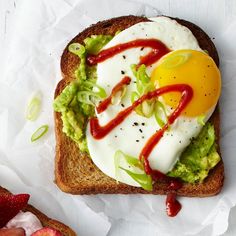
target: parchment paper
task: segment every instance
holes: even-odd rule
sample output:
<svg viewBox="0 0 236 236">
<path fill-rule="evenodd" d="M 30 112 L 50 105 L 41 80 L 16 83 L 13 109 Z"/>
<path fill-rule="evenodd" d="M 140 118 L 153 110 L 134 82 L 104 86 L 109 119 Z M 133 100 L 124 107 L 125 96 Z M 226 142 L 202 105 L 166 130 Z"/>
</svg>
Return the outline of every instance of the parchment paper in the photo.
<svg viewBox="0 0 236 236">
<path fill-rule="evenodd" d="M 104 0 L 99 1 L 93 0 L 86 1 L 64 0 L 51 1 L 43 0 L 34 1 L 24 0 L 21 5 L 15 25 L 15 31 L 9 45 L 5 45 L 4 51 L 5 55 L 4 65 L 1 69 L 0 92 L 0 185 L 4 186 L 16 193 L 27 192 L 31 194 L 31 203 L 49 215 L 63 221 L 72 227 L 80 235 L 92 236 L 97 235 L 201 235 L 219 235 L 225 232 L 228 226 L 228 218 L 230 209 L 236 204 L 236 163 L 235 152 L 236 126 L 235 122 L 236 114 L 235 95 L 236 87 L 236 49 L 235 45 L 236 37 L 236 20 L 232 16 L 230 20 L 226 15 L 219 14 L 222 7 L 220 1 L 209 1 L 220 5 L 211 7 L 211 11 L 207 12 L 203 1 L 191 1 L 192 5 L 184 6 L 185 1 L 177 1 L 182 3 L 182 9 L 171 7 L 163 1 L 147 1 L 150 5 L 131 1 L 119 0 L 114 1 Z M 221 146 L 222 154 L 225 164 L 226 180 L 222 192 L 217 196 L 203 199 L 193 198 L 179 198 L 184 208 L 176 218 L 168 218 L 165 213 L 165 196 L 127 195 L 72 196 L 61 192 L 53 182 L 54 178 L 54 163 L 55 143 L 52 105 L 54 90 L 58 81 L 61 79 L 59 63 L 61 54 L 66 44 L 83 29 L 91 24 L 103 19 L 126 14 L 153 16 L 160 14 L 164 14 L 181 17 L 194 22 L 207 31 L 215 43 L 220 54 L 222 77 L 222 95 L 220 99 L 222 123 Z M 40 91 L 43 96 L 42 112 L 35 122 L 25 121 L 25 109 L 31 94 L 36 91 Z M 49 133 L 35 143 L 31 143 L 30 138 L 33 132 L 43 124 L 49 124 Z"/>
</svg>

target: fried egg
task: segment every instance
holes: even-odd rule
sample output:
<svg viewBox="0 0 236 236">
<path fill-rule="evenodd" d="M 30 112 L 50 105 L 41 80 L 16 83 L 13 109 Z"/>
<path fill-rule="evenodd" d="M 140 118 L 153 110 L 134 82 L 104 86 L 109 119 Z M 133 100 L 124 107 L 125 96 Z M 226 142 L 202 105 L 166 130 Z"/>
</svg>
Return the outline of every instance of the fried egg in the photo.
<svg viewBox="0 0 236 236">
<path fill-rule="evenodd" d="M 148 158 L 150 166 L 153 170 L 157 170 L 165 174 L 173 168 L 176 162 L 185 148 L 189 145 L 192 138 L 197 136 L 201 130 L 202 126 L 198 121 L 198 116 L 204 116 L 204 121 L 207 121 L 213 112 L 220 94 L 220 74 L 217 67 L 212 59 L 200 48 L 196 39 L 190 30 L 167 17 L 152 18 L 150 22 L 142 22 L 134 25 L 117 34 L 104 48 L 105 49 L 137 39 L 158 39 L 168 47 L 171 51 L 155 63 L 147 67 L 147 72 L 156 88 L 172 84 L 189 84 L 193 90 L 193 98 L 182 114 L 177 118 L 152 151 Z M 125 172 L 121 171 L 117 177 L 115 170 L 114 157 L 116 151 L 121 150 L 125 153 L 134 157 L 138 158 L 141 151 L 150 137 L 161 128 L 157 123 L 154 116 L 148 118 L 138 115 L 134 110 L 123 122 L 112 130 L 108 135 L 101 139 L 94 139 L 90 132 L 90 126 L 88 122 L 86 134 L 88 147 L 92 159 L 95 164 L 102 172 L 111 177 L 129 185 L 136 186 L 141 186 L 136 182 Z M 124 76 L 130 76 L 131 82 L 127 87 L 127 91 L 120 104 L 114 105 L 110 105 L 108 109 L 97 115 L 100 125 L 105 125 L 115 117 L 120 112 L 131 105 L 131 93 L 136 90 L 136 79 L 130 68 L 130 64 L 138 64 L 140 57 L 148 54 L 151 50 L 150 48 L 132 48 L 120 53 L 97 65 L 97 84 L 105 89 L 106 93 L 109 95 L 116 84 L 119 83 Z M 180 99 L 180 94 L 174 92 L 163 95 L 161 98 L 169 115 L 176 108 Z"/>
</svg>

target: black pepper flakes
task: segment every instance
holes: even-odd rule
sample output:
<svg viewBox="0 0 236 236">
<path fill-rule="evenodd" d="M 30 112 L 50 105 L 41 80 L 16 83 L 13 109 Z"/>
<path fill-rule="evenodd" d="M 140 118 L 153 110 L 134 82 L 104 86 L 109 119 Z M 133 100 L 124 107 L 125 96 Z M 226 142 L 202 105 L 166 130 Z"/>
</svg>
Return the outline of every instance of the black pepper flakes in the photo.
<svg viewBox="0 0 236 236">
<path fill-rule="evenodd" d="M 139 129 L 139 132 L 142 133 L 143 133 L 142 129 Z"/>
<path fill-rule="evenodd" d="M 137 122 L 132 123 L 136 126 L 140 125 L 137 123 L 139 122 Z"/>
<path fill-rule="evenodd" d="M 145 125 L 144 121 L 142 124 L 141 122 L 142 126 L 146 126 Z"/>
<path fill-rule="evenodd" d="M 136 140 L 136 142 L 139 142 L 139 140 Z"/>
<path fill-rule="evenodd" d="M 143 51 L 144 49 L 144 47 L 143 47 L 139 50 Z"/>
<path fill-rule="evenodd" d="M 125 71 L 121 70 L 121 74 L 125 74 Z"/>
<path fill-rule="evenodd" d="M 120 104 L 122 105 L 120 106 L 125 107 L 123 103 Z"/>
<path fill-rule="evenodd" d="M 124 54 L 123 57 L 122 55 L 123 59 L 126 59 L 126 56 Z"/>
</svg>

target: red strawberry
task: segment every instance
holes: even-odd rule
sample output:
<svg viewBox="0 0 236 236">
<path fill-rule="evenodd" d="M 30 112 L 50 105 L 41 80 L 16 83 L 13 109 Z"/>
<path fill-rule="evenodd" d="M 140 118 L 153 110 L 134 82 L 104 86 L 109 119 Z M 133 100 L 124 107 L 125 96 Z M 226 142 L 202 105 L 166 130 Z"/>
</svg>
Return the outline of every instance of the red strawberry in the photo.
<svg viewBox="0 0 236 236">
<path fill-rule="evenodd" d="M 53 229 L 54 228 L 45 227 L 41 229 L 32 234 L 31 236 L 62 236 L 62 233 L 57 230 Z"/>
<path fill-rule="evenodd" d="M 4 227 L 8 222 L 9 221 L 18 214 L 20 210 L 21 210 L 26 206 L 30 196 L 29 194 L 19 194 L 17 195 L 4 195 L 0 197 L 0 228 Z"/>
<path fill-rule="evenodd" d="M 0 229 L 0 236 L 14 236 L 12 235 L 17 236 L 25 236 L 25 232 L 24 229 L 20 228 L 16 228 L 12 229 Z"/>
</svg>

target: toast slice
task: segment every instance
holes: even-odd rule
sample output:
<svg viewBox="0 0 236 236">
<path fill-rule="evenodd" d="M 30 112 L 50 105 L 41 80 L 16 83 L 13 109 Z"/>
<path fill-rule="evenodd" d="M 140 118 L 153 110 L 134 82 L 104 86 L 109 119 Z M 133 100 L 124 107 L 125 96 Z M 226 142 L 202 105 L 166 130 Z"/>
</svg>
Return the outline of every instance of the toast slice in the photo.
<svg viewBox="0 0 236 236">
<path fill-rule="evenodd" d="M 55 182 L 62 191 L 73 194 L 96 194 L 100 193 L 111 194 L 133 194 L 137 193 L 154 194 L 167 194 L 168 192 L 167 184 L 163 182 L 159 182 L 155 183 L 151 192 L 146 191 L 141 188 L 131 186 L 121 183 L 117 184 L 115 180 L 107 176 L 97 168 L 87 154 L 82 153 L 74 142 L 62 132 L 62 125 L 61 114 L 57 112 L 54 113 L 55 121 L 56 149 L 55 166 Z M 61 59 L 61 69 L 63 78 L 58 84 L 55 91 L 55 97 L 57 97 L 69 82 L 75 79 L 74 72 L 79 63 L 79 58 L 68 51 L 68 45 L 75 42 L 80 43 L 87 37 L 98 34 L 108 34 L 113 35 L 119 30 L 123 30 L 137 23 L 144 21 L 150 21 L 146 18 L 137 16 L 124 16 L 122 17 L 114 18 L 100 22 L 91 26 L 80 33 L 68 44 L 63 53 Z M 177 191 L 178 195 L 190 197 L 204 197 L 214 195 L 220 192 L 223 185 L 224 175 L 224 168 L 222 159 L 212 171 L 203 183 L 195 184 L 184 183 L 182 188 Z M 180 19 L 175 19 L 179 23 L 189 28 L 197 39 L 201 48 L 208 51 L 209 55 L 213 58 L 216 64 L 219 65 L 219 58 L 215 46 L 208 36 L 204 31 L 194 24 Z M 220 136 L 220 122 L 219 111 L 218 106 L 211 118 L 216 131 L 217 141 L 219 144 Z M 218 146 L 218 152 L 220 152 L 219 145 Z"/>
<path fill-rule="evenodd" d="M 34 214 L 40 221 L 44 228 L 45 227 L 49 227 L 55 229 L 59 231 L 65 236 L 76 236 L 76 233 L 68 226 L 56 220 L 52 219 L 48 217 L 40 211 L 34 207 L 28 204 L 26 208 L 22 211 L 28 211 Z M 0 196 L 3 195 L 9 195 L 11 194 L 7 189 L 3 188 L 0 185 Z"/>
</svg>

